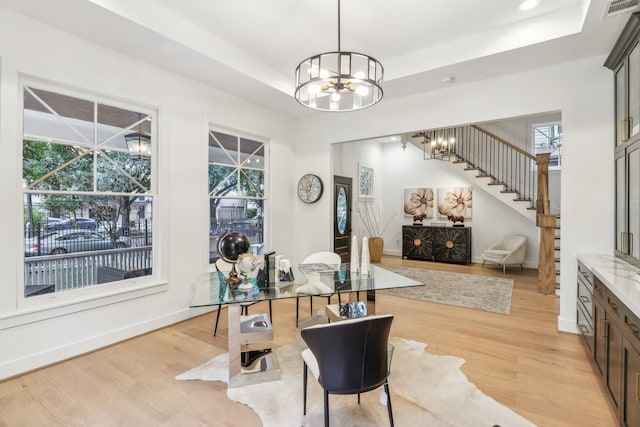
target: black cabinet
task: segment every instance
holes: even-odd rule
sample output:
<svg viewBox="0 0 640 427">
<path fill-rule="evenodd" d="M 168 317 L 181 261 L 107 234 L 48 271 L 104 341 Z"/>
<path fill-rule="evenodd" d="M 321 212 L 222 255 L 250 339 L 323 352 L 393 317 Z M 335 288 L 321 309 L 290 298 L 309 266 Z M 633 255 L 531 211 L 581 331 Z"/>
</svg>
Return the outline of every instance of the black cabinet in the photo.
<svg viewBox="0 0 640 427">
<path fill-rule="evenodd" d="M 402 237 L 403 235 L 403 245 L 402 258 L 441 262 L 467 264 L 471 264 L 471 227 L 465 227 L 408 226 L 403 226 Z"/>
<path fill-rule="evenodd" d="M 614 72 L 615 116 L 615 187 L 615 255 L 637 266 L 640 266 L 640 13 L 634 13 L 630 18 L 605 62 L 605 66 Z"/>
</svg>

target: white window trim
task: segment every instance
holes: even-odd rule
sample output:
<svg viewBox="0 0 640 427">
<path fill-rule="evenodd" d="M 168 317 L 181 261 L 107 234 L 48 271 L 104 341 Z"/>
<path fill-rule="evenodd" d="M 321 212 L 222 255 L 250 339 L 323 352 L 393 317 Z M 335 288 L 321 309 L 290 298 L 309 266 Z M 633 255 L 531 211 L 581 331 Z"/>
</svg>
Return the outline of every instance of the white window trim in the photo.
<svg viewBox="0 0 640 427">
<path fill-rule="evenodd" d="M 535 145 L 535 128 L 540 127 L 558 125 L 562 126 L 562 121 L 552 121 L 548 122 L 533 123 L 531 124 L 530 133 L 529 133 L 531 141 L 530 142 L 531 152 L 534 156 L 536 155 L 535 150 L 536 150 Z M 558 171 L 562 169 L 562 157 L 560 157 L 559 166 L 553 166 L 549 165 L 548 170 L 550 171 L 554 170 L 558 170 Z M 537 170 L 537 163 L 534 162 L 534 170 Z"/>
<path fill-rule="evenodd" d="M 17 321 L 21 323 L 28 323 L 37 319 L 54 317 L 59 313 L 68 314 L 118 302 L 166 291 L 166 281 L 160 281 L 160 268 L 159 231 L 152 234 L 153 260 L 153 273 L 147 276 L 55 293 L 25 297 L 24 257 L 23 210 L 24 196 L 25 192 L 22 186 L 22 179 L 17 179 L 18 191 L 17 209 L 20 227 L 17 227 L 17 240 L 20 245 L 17 249 L 21 255 L 16 278 L 17 311 L 6 316 L 18 319 L 23 313 L 27 314 L 26 321 Z M 158 138 L 158 125 L 159 109 L 143 103 L 99 95 L 95 92 L 25 75 L 18 75 L 18 105 L 19 117 L 22 117 L 24 109 L 24 87 L 31 87 L 124 109 L 135 110 L 152 116 L 152 141 L 151 192 L 146 194 L 153 198 L 153 207 L 154 229 L 159 230 L 160 226 L 158 222 L 160 202 L 158 172 L 159 159 Z M 23 120 L 17 120 L 17 142 L 19 149 L 17 175 L 22 178 L 22 152 L 24 129 Z M 94 192 L 87 192 L 87 195 L 102 195 L 108 193 Z"/>
</svg>

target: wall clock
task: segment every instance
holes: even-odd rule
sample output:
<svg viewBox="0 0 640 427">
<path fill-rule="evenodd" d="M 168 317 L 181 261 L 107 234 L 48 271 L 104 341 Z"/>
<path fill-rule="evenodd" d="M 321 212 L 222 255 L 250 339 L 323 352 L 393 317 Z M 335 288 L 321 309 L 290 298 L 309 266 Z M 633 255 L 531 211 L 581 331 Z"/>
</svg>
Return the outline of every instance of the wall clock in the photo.
<svg viewBox="0 0 640 427">
<path fill-rule="evenodd" d="M 314 203 L 318 201 L 321 197 L 323 193 L 323 184 L 321 179 L 317 175 L 311 174 L 306 174 L 300 178 L 297 188 L 298 195 L 301 200 L 306 203 Z"/>
</svg>

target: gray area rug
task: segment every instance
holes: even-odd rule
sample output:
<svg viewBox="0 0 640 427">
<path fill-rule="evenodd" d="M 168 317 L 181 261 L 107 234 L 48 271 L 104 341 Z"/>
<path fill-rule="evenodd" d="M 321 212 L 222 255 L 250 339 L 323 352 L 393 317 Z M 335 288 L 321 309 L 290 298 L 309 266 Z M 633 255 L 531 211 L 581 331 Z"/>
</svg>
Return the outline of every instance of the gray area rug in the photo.
<svg viewBox="0 0 640 427">
<path fill-rule="evenodd" d="M 535 425 L 483 393 L 467 379 L 460 369 L 465 359 L 453 356 L 434 355 L 426 352 L 426 344 L 399 338 L 393 338 L 389 341 L 394 345 L 389 382 L 395 425 L 401 426 L 460 427 L 490 427 L 496 425 L 504 427 L 530 427 Z M 231 399 L 249 406 L 259 415 L 265 427 L 323 426 L 323 391 L 313 377 L 309 378 L 307 406 L 308 412 L 306 416 L 302 416 L 302 343 L 296 341 L 275 350 L 281 370 L 281 380 L 228 389 L 227 395 Z M 361 404 L 357 405 L 357 396 L 330 395 L 330 413 L 331 425 L 357 427 L 388 426 L 389 422 L 382 388 L 361 395 Z M 176 377 L 180 380 L 228 381 L 228 355 L 224 353 L 204 364 Z"/>
<path fill-rule="evenodd" d="M 457 306 L 502 314 L 509 314 L 513 284 L 513 280 L 509 279 L 439 271 L 406 267 L 395 267 L 385 266 L 384 268 L 427 285 L 423 287 L 404 288 L 380 291 L 380 293 L 396 296 Z"/>
</svg>

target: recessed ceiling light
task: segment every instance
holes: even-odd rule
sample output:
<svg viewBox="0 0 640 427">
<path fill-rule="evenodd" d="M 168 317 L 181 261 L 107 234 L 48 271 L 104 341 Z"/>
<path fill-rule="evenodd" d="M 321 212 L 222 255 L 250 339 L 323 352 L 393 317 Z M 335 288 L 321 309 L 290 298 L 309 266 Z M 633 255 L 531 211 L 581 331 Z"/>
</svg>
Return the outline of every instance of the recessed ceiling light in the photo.
<svg viewBox="0 0 640 427">
<path fill-rule="evenodd" d="M 520 5 L 520 10 L 526 11 L 534 8 L 539 5 L 540 1 L 541 0 L 524 0 Z"/>
</svg>

